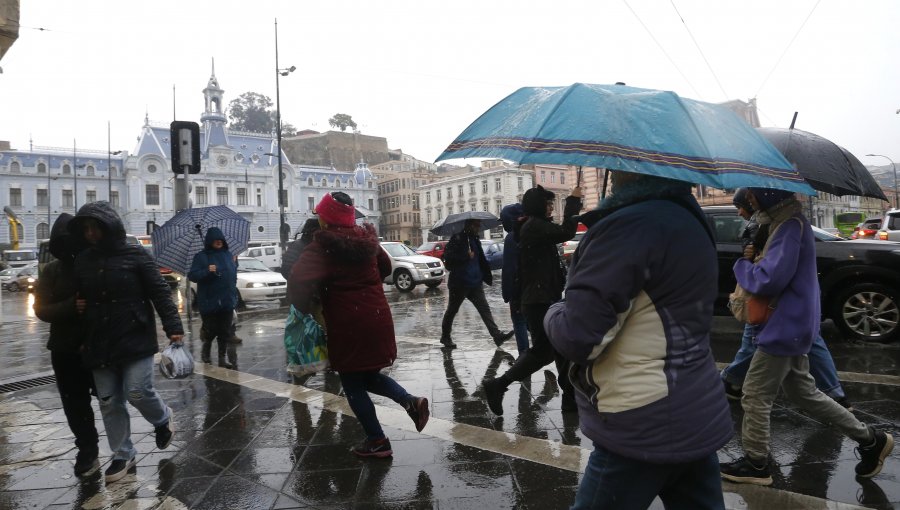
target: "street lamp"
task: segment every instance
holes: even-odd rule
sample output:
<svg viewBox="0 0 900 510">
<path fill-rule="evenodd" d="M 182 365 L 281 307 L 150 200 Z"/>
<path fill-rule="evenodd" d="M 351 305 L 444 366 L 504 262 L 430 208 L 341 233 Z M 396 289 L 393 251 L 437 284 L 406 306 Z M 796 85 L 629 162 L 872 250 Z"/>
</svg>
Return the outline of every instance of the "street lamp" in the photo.
<svg viewBox="0 0 900 510">
<path fill-rule="evenodd" d="M 108 120 L 108 163 L 107 167 L 108 183 L 108 200 L 112 206 L 111 194 L 112 190 L 112 183 L 111 176 L 112 172 L 111 163 L 111 156 L 121 154 L 121 150 L 112 152 L 111 149 L 110 123 Z"/>
<path fill-rule="evenodd" d="M 281 251 L 284 252 L 286 247 L 284 199 L 284 189 L 282 165 L 282 149 L 281 145 L 282 131 L 282 126 L 280 112 L 280 76 L 286 76 L 297 69 L 295 66 L 283 69 L 279 67 L 278 46 L 277 17 L 275 20 L 275 54 L 276 86 L 276 125 L 277 147 L 278 169 L 278 184 L 279 224 L 279 238 Z"/>
<path fill-rule="evenodd" d="M 897 172 L 895 164 L 892 159 L 887 156 L 878 154 L 868 154 L 865 156 L 876 157 L 883 157 L 887 159 L 891 162 L 894 178 L 894 185 L 895 203 L 894 207 L 900 208 L 900 192 L 898 192 L 898 181 Z"/>
</svg>

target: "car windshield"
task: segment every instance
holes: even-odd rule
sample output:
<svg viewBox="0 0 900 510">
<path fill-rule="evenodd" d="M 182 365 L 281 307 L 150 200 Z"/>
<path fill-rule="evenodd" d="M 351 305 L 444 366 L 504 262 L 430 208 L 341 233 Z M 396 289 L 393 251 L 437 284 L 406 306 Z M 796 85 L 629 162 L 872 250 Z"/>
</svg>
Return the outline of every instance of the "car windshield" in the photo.
<svg viewBox="0 0 900 510">
<path fill-rule="evenodd" d="M 816 240 L 823 241 L 844 241 L 845 239 L 839 236 L 832 234 L 821 229 L 815 226 L 811 226 Z"/>
<path fill-rule="evenodd" d="M 249 272 L 270 271 L 263 262 L 257 259 L 253 258 L 240 258 L 238 261 L 238 272 Z"/>
<path fill-rule="evenodd" d="M 416 250 L 417 251 L 429 251 L 433 249 L 436 243 L 432 242 L 426 242 L 419 246 Z"/>
<path fill-rule="evenodd" d="M 382 246 L 387 252 L 391 257 L 400 257 L 407 256 L 416 255 L 418 254 L 404 244 L 400 243 L 388 243 L 386 244 L 382 244 Z"/>
</svg>

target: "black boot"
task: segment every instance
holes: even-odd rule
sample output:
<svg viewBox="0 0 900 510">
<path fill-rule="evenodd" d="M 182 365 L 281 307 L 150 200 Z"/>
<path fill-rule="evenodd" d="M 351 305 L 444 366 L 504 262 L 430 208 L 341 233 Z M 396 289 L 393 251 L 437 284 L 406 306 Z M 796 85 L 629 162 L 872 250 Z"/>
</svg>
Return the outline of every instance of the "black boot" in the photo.
<svg viewBox="0 0 900 510">
<path fill-rule="evenodd" d="M 228 344 L 226 350 L 228 361 L 231 366 L 231 368 L 236 370 L 238 369 L 238 365 L 236 347 L 234 344 Z"/>
<path fill-rule="evenodd" d="M 218 365 L 223 368 L 232 369 L 234 368 L 233 365 L 226 361 L 226 356 L 224 352 L 220 351 L 218 355 Z"/>
<path fill-rule="evenodd" d="M 202 340 L 201 353 L 201 361 L 204 363 L 211 363 L 211 346 L 212 340 Z"/>
</svg>

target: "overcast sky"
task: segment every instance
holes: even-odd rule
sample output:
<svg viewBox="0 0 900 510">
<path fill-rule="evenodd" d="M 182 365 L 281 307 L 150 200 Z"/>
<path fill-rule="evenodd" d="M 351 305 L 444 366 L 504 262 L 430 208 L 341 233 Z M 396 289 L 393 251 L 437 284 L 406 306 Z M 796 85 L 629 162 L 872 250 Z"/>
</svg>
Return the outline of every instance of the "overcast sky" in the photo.
<svg viewBox="0 0 900 510">
<path fill-rule="evenodd" d="M 275 98 L 274 19 L 278 18 L 280 67 L 298 66 L 298 71 L 281 79 L 282 119 L 301 129 L 329 130 L 327 119 L 337 112 L 351 114 L 362 133 L 386 137 L 390 146 L 431 162 L 470 123 L 489 107 L 519 87 L 622 82 L 638 87 L 672 90 L 683 96 L 711 102 L 757 97 L 762 125 L 787 127 L 795 110 L 799 112 L 796 127 L 830 138 L 870 165 L 885 165 L 888 160 L 864 156 L 869 153 L 885 154 L 900 164 L 900 35 L 900 2 L 889 0 L 708 0 L 544 0 L 364 1 L 360 0 L 294 1 L 161 0 L 152 2 L 116 1 L 22 0 L 20 37 L 0 63 L 0 139 L 26 151 L 31 138 L 35 145 L 71 147 L 75 138 L 79 147 L 106 150 L 108 121 L 112 123 L 112 149 L 133 151 L 146 111 L 153 121 L 169 123 L 173 116 L 173 86 L 178 120 L 199 121 L 212 57 L 226 104 L 243 92 L 255 91 Z"/>
</svg>

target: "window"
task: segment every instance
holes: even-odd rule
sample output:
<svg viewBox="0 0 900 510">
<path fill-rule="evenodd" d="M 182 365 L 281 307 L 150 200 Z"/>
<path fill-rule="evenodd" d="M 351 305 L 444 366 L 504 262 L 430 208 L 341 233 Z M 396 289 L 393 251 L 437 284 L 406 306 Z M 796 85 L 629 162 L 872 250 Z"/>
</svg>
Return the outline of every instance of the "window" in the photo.
<svg viewBox="0 0 900 510">
<path fill-rule="evenodd" d="M 312 212 L 315 208 L 315 197 L 311 196 L 309 197 L 308 198 L 308 211 Z"/>
<path fill-rule="evenodd" d="M 147 184 L 145 187 L 145 197 L 146 205 L 151 206 L 151 205 L 156 206 L 160 205 L 159 185 L 153 184 Z"/>
<path fill-rule="evenodd" d="M 334 187 L 336 188 L 340 188 L 341 186 L 341 181 L 337 178 L 335 178 L 334 183 Z"/>
<path fill-rule="evenodd" d="M 564 172 L 559 174 L 559 183 L 561 184 L 565 184 L 565 174 Z M 520 178 L 519 178 L 520 180 L 522 179 Z"/>
<path fill-rule="evenodd" d="M 447 199 L 450 200 L 452 199 L 452 188 L 448 187 L 447 189 L 446 187 L 447 195 Z"/>
<path fill-rule="evenodd" d="M 46 223 L 38 223 L 36 227 L 36 233 L 37 239 L 48 239 L 50 232 L 50 226 Z"/>
<path fill-rule="evenodd" d="M 217 205 L 227 205 L 228 201 L 228 191 L 227 187 L 216 187 L 216 200 Z"/>
<path fill-rule="evenodd" d="M 9 193 L 9 206 L 22 206 L 22 197 L 20 188 L 10 188 Z"/>
<path fill-rule="evenodd" d="M 448 204 L 447 209 L 447 214 L 449 215 L 453 214 L 453 206 L 452 204 Z"/>
<path fill-rule="evenodd" d="M 148 164 L 147 171 L 150 173 L 156 173 L 157 169 L 157 168 L 154 164 L 150 164 L 149 166 Z"/>
<path fill-rule="evenodd" d="M 42 174 L 47 173 L 47 168 L 46 164 L 40 162 L 37 166 L 37 173 Z"/>
<path fill-rule="evenodd" d="M 442 191 L 439 189 L 437 189 L 436 192 L 436 201 L 440 202 L 442 199 Z"/>
<path fill-rule="evenodd" d="M 543 183 L 547 182 L 546 181 L 546 171 L 542 170 L 541 171 L 540 178 L 540 182 Z"/>
<path fill-rule="evenodd" d="M 496 199 L 498 200 L 495 200 L 495 210 L 497 215 L 499 216 L 502 208 L 502 202 L 500 199 Z"/>
<path fill-rule="evenodd" d="M 247 188 L 237 188 L 236 191 L 237 201 L 237 205 L 242 206 L 248 205 Z"/>
<path fill-rule="evenodd" d="M 499 178 L 495 178 L 495 191 L 502 191 L 501 183 L 501 179 Z"/>
<path fill-rule="evenodd" d="M 351 178 L 352 179 L 348 180 L 348 186 L 349 188 L 353 188 L 354 186 L 354 180 Z"/>
<path fill-rule="evenodd" d="M 69 164 L 64 164 L 62 167 L 62 174 L 65 175 L 70 175 L 71 173 L 71 168 Z"/>
<path fill-rule="evenodd" d="M 485 178 L 485 180 L 482 180 L 482 193 L 484 194 L 488 193 L 488 182 Z"/>
<path fill-rule="evenodd" d="M 287 207 L 289 206 L 288 201 L 288 190 L 280 190 L 280 201 L 279 205 L 282 206 Z"/>
<path fill-rule="evenodd" d="M 112 177 L 118 177 L 118 170 L 116 166 L 114 165 L 110 167 L 109 172 L 109 176 Z"/>
<path fill-rule="evenodd" d="M 94 176 L 95 174 L 95 167 L 92 165 L 88 165 L 86 168 L 86 175 L 89 176 Z"/>
<path fill-rule="evenodd" d="M 314 182 L 311 176 L 307 180 L 307 185 L 311 187 L 314 185 Z"/>
<path fill-rule="evenodd" d="M 257 188 L 256 193 L 256 204 L 257 208 L 262 206 L 262 193 L 260 188 Z"/>
<path fill-rule="evenodd" d="M 62 207 L 73 207 L 74 205 L 73 194 L 73 190 L 62 190 Z"/>
<path fill-rule="evenodd" d="M 97 195 L 96 190 L 86 190 L 86 202 L 88 203 L 97 201 Z"/>
<path fill-rule="evenodd" d="M 369 198 L 368 201 L 368 206 L 369 210 L 374 210 L 374 200 L 371 198 Z"/>
<path fill-rule="evenodd" d="M 489 202 L 486 200 L 484 200 L 482 204 L 482 207 L 483 211 L 489 211 Z"/>
<path fill-rule="evenodd" d="M 518 191 L 523 191 L 523 178 L 521 177 L 517 177 L 517 187 Z"/>
<path fill-rule="evenodd" d="M 40 207 L 43 206 L 49 206 L 49 202 L 48 191 L 47 189 L 36 189 L 36 205 Z"/>
<path fill-rule="evenodd" d="M 459 184 L 457 188 L 459 198 L 463 198 L 464 195 L 463 190 L 463 185 Z"/>
<path fill-rule="evenodd" d="M 195 187 L 195 193 L 197 205 L 208 205 L 207 188 L 202 186 Z"/>
<path fill-rule="evenodd" d="M 15 174 L 21 173 L 21 167 L 19 162 L 15 161 L 13 161 L 9 166 L 10 173 L 14 173 Z"/>
<path fill-rule="evenodd" d="M 115 207 L 120 207 L 119 192 L 115 190 L 111 192 L 110 200 L 110 204 Z"/>
<path fill-rule="evenodd" d="M 555 185 L 556 179 L 556 172 L 551 172 L 550 177 L 551 175 L 551 183 L 554 183 Z"/>
<path fill-rule="evenodd" d="M 474 203 L 473 201 L 471 204 L 470 202 L 470 211 L 475 211 L 477 210 L 475 201 Z"/>
<path fill-rule="evenodd" d="M 427 204 L 431 204 L 431 195 L 430 191 L 425 193 L 425 203 Z"/>
<path fill-rule="evenodd" d="M 321 184 L 322 187 L 327 187 L 327 179 L 323 177 L 320 184 Z"/>
</svg>

